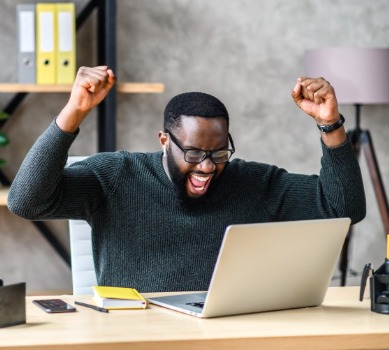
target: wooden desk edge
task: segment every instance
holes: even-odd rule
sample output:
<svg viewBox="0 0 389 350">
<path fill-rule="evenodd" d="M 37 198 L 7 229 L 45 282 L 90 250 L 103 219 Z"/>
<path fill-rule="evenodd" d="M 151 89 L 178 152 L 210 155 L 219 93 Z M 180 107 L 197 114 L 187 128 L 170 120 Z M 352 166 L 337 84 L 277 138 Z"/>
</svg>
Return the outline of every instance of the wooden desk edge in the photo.
<svg viewBox="0 0 389 350">
<path fill-rule="evenodd" d="M 101 342 L 90 344 L 80 343 L 76 343 L 44 345 L 34 345 L 23 347 L 17 347 L 18 349 L 23 348 L 30 350 L 66 350 L 70 349 L 77 350 L 84 350 L 90 348 L 94 350 L 122 350 L 126 349 L 137 350 L 179 350 L 186 349 L 197 350 L 235 349 L 256 350 L 289 350 L 304 349 L 327 350 L 346 350 L 355 349 L 359 350 L 366 349 L 381 350 L 388 349 L 389 339 L 389 333 L 384 335 L 383 334 L 353 335 L 348 334 L 307 336 L 264 337 L 258 338 L 234 338 L 212 339 L 165 340 L 151 341 L 118 342 Z M 0 343 L 0 349 L 5 350 L 15 350 L 15 346 L 2 346 Z"/>
</svg>

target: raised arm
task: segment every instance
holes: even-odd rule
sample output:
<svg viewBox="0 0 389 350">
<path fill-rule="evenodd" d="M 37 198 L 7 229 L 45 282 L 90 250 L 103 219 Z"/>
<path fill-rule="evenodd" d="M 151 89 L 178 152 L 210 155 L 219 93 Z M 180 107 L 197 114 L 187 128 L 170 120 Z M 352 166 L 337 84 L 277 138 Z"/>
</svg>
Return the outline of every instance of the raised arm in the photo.
<svg viewBox="0 0 389 350">
<path fill-rule="evenodd" d="M 107 66 L 91 68 L 83 67 L 79 69 L 68 102 L 56 119 L 38 139 L 26 156 L 11 186 L 8 199 L 8 207 L 15 214 L 30 220 L 39 220 L 61 218 L 79 218 L 91 211 L 102 195 L 102 185 L 94 172 L 85 164 L 80 165 L 77 169 L 65 169 L 69 149 L 77 135 L 78 128 L 89 112 L 107 96 L 115 81 L 114 73 Z"/>
<path fill-rule="evenodd" d="M 346 216 L 351 218 L 354 223 L 361 221 L 366 216 L 366 203 L 362 176 L 358 161 L 343 125 L 344 121 L 338 109 L 338 105 L 334 89 L 324 78 L 314 78 L 300 77 L 291 93 L 292 97 L 299 108 L 314 119 L 317 125 L 323 129 L 330 128 L 329 132 L 321 132 L 323 155 L 321 162 L 322 166 L 319 177 L 313 176 L 302 178 L 293 174 L 289 175 L 284 172 L 284 176 L 289 177 L 290 183 L 294 181 L 293 190 L 289 189 L 287 193 L 297 193 L 297 198 L 282 199 L 280 203 L 287 204 L 290 199 L 290 207 L 297 212 L 304 212 L 311 206 L 316 206 L 323 217 L 333 217 Z M 287 210 L 289 206 L 282 207 Z"/>
</svg>

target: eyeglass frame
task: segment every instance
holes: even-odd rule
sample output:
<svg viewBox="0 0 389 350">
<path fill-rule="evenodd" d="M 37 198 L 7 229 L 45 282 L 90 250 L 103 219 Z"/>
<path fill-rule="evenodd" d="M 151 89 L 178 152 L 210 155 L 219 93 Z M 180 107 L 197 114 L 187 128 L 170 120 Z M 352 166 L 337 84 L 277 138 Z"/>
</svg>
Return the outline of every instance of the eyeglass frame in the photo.
<svg viewBox="0 0 389 350">
<path fill-rule="evenodd" d="M 232 137 L 229 132 L 228 135 L 228 139 L 232 147 L 230 150 L 230 148 L 217 150 L 204 150 L 197 148 L 184 148 L 178 140 L 170 130 L 166 129 L 165 131 L 170 137 L 174 144 L 179 147 L 179 148 L 184 154 L 184 160 L 188 163 L 194 164 L 198 164 L 204 161 L 205 159 L 210 158 L 213 163 L 216 164 L 223 164 L 228 162 L 231 157 L 235 152 L 234 142 L 233 141 Z M 186 157 L 187 152 L 192 150 L 200 151 L 205 152 L 205 153 L 204 157 L 199 161 L 193 162 L 187 160 Z M 212 159 L 212 154 L 221 151 L 229 151 L 230 155 L 226 161 L 222 162 L 215 162 L 213 158 Z"/>
</svg>

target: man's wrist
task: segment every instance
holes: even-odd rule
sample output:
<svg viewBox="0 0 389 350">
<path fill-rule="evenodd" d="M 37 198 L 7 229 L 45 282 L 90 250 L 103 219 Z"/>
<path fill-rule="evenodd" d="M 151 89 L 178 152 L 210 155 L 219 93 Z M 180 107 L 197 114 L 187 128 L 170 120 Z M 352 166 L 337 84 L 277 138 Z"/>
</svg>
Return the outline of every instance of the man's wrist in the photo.
<svg viewBox="0 0 389 350">
<path fill-rule="evenodd" d="M 328 125 L 317 125 L 318 129 L 323 133 L 329 133 L 340 128 L 345 122 L 345 119 L 341 113 L 338 121 L 332 124 Z"/>
<path fill-rule="evenodd" d="M 72 106 L 66 105 L 57 117 L 56 120 L 57 125 L 62 131 L 70 133 L 75 133 L 78 129 L 85 117 L 87 116 L 88 112 L 80 111 L 71 107 Z"/>
</svg>

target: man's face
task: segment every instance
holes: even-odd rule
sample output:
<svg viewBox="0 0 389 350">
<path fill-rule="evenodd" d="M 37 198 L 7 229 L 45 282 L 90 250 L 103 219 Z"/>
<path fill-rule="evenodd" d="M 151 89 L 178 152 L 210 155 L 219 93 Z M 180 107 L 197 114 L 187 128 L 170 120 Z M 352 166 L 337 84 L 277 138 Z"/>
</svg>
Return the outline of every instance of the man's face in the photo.
<svg viewBox="0 0 389 350">
<path fill-rule="evenodd" d="M 184 158 L 184 153 L 173 141 L 168 134 L 166 141 L 167 156 L 164 160 L 170 179 L 176 186 L 179 198 L 188 202 L 197 202 L 198 199 L 202 199 L 210 195 L 218 177 L 224 169 L 227 164 L 215 164 L 209 157 L 198 163 L 188 163 Z M 182 147 L 188 149 L 211 150 L 210 151 L 228 149 L 228 132 L 226 119 L 220 118 L 189 117 L 183 116 L 181 127 L 170 130 Z"/>
</svg>

